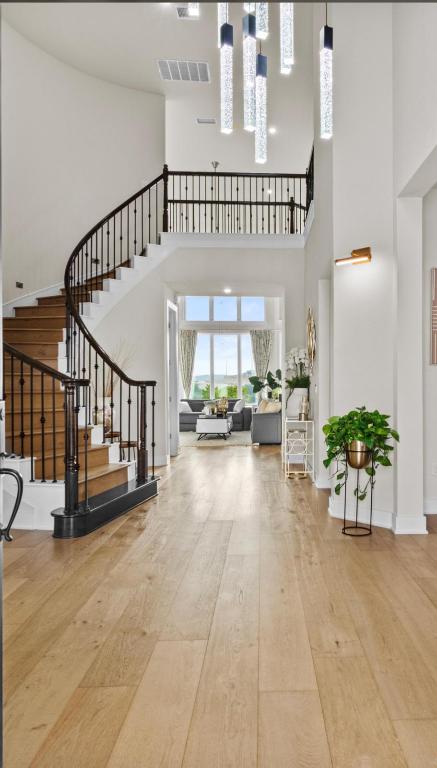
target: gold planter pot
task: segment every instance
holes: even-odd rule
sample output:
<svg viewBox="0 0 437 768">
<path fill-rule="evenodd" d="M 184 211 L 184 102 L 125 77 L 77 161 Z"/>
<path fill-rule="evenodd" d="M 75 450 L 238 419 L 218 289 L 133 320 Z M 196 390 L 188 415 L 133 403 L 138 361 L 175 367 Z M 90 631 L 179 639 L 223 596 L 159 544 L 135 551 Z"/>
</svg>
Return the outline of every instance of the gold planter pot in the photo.
<svg viewBox="0 0 437 768">
<path fill-rule="evenodd" d="M 371 457 L 371 452 L 364 442 L 353 440 L 346 447 L 346 456 L 349 466 L 357 470 L 365 468 L 370 463 Z"/>
</svg>

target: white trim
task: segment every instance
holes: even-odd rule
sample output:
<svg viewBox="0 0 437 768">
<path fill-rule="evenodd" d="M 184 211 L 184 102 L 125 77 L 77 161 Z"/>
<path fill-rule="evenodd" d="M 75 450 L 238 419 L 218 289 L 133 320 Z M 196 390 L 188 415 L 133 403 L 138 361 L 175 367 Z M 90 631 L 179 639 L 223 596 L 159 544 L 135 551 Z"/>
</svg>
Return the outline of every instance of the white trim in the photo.
<svg viewBox="0 0 437 768">
<path fill-rule="evenodd" d="M 279 249 L 286 250 L 303 249 L 305 244 L 304 235 L 297 234 L 293 235 L 253 234 L 222 234 L 162 233 L 160 236 L 161 245 L 169 246 L 173 248 L 184 248 L 188 247 L 199 248 L 220 248 L 227 247 L 247 249 L 267 249 L 272 250 Z"/>
<path fill-rule="evenodd" d="M 425 515 L 417 516 L 406 516 L 393 514 L 393 520 L 392 529 L 395 534 L 402 534 L 409 535 L 424 534 L 428 534 L 426 519 Z"/>
<path fill-rule="evenodd" d="M 374 509 L 372 517 L 372 526 L 385 528 L 391 530 L 392 530 L 392 522 L 393 518 L 392 513 L 387 511 Z M 330 516 L 337 519 L 343 519 L 343 510 L 342 505 L 338 504 L 337 497 L 333 498 L 332 494 L 329 499 L 328 511 Z M 358 515 L 358 522 L 369 525 L 369 513 L 367 508 Z M 347 521 L 355 521 L 355 510 L 348 509 L 346 516 Z"/>
<path fill-rule="evenodd" d="M 316 478 L 315 482 L 315 486 L 316 486 L 318 490 L 330 490 L 331 488 L 331 483 L 323 479 L 320 479 Z"/>
<path fill-rule="evenodd" d="M 303 236 L 304 238 L 304 243 L 306 244 L 313 224 L 315 216 L 314 209 L 314 200 L 311 200 L 310 206 L 306 220 L 305 225 Z"/>
<path fill-rule="evenodd" d="M 424 514 L 426 515 L 430 515 L 437 514 L 437 497 L 433 497 L 424 500 Z"/>
<path fill-rule="evenodd" d="M 14 308 L 24 306 L 37 306 L 37 299 L 43 297 L 50 296 L 57 292 L 64 287 L 63 281 L 47 287 L 21 295 L 4 303 L 3 306 L 3 317 L 14 317 Z"/>
</svg>

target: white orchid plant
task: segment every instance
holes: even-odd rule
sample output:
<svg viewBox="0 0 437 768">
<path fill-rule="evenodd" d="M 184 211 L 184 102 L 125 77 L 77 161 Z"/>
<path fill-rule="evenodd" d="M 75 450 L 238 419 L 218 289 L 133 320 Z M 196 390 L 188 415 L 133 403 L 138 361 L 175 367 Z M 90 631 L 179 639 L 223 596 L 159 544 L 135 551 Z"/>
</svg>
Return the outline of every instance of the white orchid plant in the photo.
<svg viewBox="0 0 437 768">
<path fill-rule="evenodd" d="M 286 355 L 286 371 L 288 375 L 285 380 L 287 389 L 289 390 L 287 401 L 296 388 L 304 388 L 308 389 L 310 384 L 309 365 L 308 351 L 304 348 L 293 347 Z"/>
</svg>

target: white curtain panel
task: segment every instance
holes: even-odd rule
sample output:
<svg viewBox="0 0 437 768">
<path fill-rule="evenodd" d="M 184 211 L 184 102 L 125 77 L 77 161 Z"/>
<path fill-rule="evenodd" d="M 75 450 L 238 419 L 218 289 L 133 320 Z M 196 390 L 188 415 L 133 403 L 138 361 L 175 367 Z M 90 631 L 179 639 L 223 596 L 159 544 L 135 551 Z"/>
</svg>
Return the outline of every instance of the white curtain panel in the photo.
<svg viewBox="0 0 437 768">
<path fill-rule="evenodd" d="M 179 354 L 181 377 L 182 383 L 186 398 L 189 398 L 191 389 L 193 373 L 195 354 L 197 342 L 197 331 L 191 330 L 180 330 L 179 335 Z"/>
<path fill-rule="evenodd" d="M 272 330 L 250 330 L 253 357 L 255 365 L 256 375 L 264 380 L 268 371 L 272 346 Z"/>
</svg>

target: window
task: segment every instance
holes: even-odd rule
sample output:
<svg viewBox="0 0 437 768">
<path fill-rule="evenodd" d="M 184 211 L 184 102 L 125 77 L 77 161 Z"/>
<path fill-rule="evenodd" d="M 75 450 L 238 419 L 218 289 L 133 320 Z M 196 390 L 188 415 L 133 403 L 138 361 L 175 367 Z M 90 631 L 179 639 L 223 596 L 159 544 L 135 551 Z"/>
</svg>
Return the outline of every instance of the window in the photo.
<svg viewBox="0 0 437 768">
<path fill-rule="evenodd" d="M 221 296 L 185 296 L 185 322 L 208 323 L 214 323 L 223 322 L 234 323 L 238 322 L 251 323 L 259 323 L 265 321 L 265 298 L 256 296 L 248 297 L 240 297 L 225 295 Z"/>
<path fill-rule="evenodd" d="M 237 321 L 237 297 L 229 296 L 215 296 L 213 300 L 213 320 L 216 321 L 229 321 L 227 322 Z"/>
<path fill-rule="evenodd" d="M 188 321 L 209 321 L 209 297 L 203 296 L 185 296 L 185 319 Z"/>
<path fill-rule="evenodd" d="M 214 334 L 214 397 L 217 398 L 225 396 L 229 398 L 238 398 L 238 336 L 235 334 Z"/>
<path fill-rule="evenodd" d="M 217 399 L 224 396 L 234 400 L 242 396 L 247 403 L 256 403 L 256 397 L 253 393 L 253 388 L 249 381 L 250 376 L 255 375 L 250 334 L 246 333 L 223 333 L 217 334 L 199 333 L 197 337 L 197 343 L 193 371 L 193 377 L 190 397 L 194 399 Z"/>
<path fill-rule="evenodd" d="M 210 399 L 211 381 L 211 367 L 210 344 L 210 334 L 204 334 L 200 333 L 197 337 L 197 341 L 193 372 L 192 386 L 190 396 L 194 399 Z"/>
<path fill-rule="evenodd" d="M 241 297 L 241 320 L 247 322 L 263 322 L 265 318 L 265 302 L 264 297 Z"/>
</svg>

